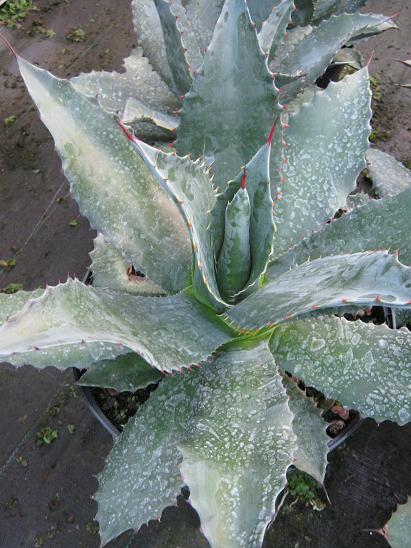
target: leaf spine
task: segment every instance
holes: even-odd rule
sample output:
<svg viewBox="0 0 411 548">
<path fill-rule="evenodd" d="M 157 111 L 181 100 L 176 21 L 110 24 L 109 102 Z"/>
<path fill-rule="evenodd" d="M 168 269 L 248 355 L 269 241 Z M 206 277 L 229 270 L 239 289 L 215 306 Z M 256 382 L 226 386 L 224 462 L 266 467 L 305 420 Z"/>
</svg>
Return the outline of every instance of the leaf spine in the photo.
<svg viewBox="0 0 411 548">
<path fill-rule="evenodd" d="M 241 182 L 241 188 L 244 189 L 246 188 L 247 174 L 247 169 L 245 165 L 244 169 Z"/>
<path fill-rule="evenodd" d="M 279 118 L 278 114 L 275 119 L 271 130 L 269 136 L 267 140 L 267 144 L 271 145 L 276 132 L 277 124 Z"/>
</svg>

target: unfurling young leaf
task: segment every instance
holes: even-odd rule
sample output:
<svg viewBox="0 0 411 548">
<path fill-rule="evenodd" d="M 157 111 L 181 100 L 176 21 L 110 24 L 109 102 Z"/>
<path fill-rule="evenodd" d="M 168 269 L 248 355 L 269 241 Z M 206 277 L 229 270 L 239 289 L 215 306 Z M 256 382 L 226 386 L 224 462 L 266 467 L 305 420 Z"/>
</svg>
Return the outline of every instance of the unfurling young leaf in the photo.
<svg viewBox="0 0 411 548">
<path fill-rule="evenodd" d="M 217 278 L 222 296 L 227 302 L 231 302 L 236 294 L 244 287 L 250 275 L 251 267 L 250 238 L 250 220 L 251 208 L 250 201 L 246 187 L 246 171 L 244 171 L 244 182 L 233 198 L 227 205 L 225 215 L 225 227 L 224 238 L 217 262 Z"/>
</svg>

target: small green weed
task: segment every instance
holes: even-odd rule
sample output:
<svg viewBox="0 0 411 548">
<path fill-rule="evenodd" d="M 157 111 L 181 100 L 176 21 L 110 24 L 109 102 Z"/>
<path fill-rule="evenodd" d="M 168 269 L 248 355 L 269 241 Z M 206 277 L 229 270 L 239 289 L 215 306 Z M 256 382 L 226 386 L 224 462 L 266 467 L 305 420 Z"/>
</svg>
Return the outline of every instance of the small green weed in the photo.
<svg viewBox="0 0 411 548">
<path fill-rule="evenodd" d="M 60 407 L 58 405 L 54 405 L 49 408 L 48 412 L 51 417 L 55 417 L 59 415 L 60 411 Z"/>
<path fill-rule="evenodd" d="M 97 535 L 99 530 L 99 527 L 97 523 L 95 522 L 88 522 L 85 527 L 88 534 L 89 533 L 91 535 Z"/>
<path fill-rule="evenodd" d="M 28 34 L 32 36 L 35 35 L 41 36 L 45 39 L 55 37 L 56 33 L 53 29 L 49 28 L 43 26 L 43 21 L 41 20 L 35 20 L 32 24 L 32 29 Z"/>
<path fill-rule="evenodd" d="M 84 42 L 86 37 L 86 34 L 84 30 L 80 28 L 73 28 L 71 31 L 66 34 L 66 39 L 70 41 L 75 43 Z"/>
<path fill-rule="evenodd" d="M 17 116 L 15 115 L 10 115 L 4 119 L 4 124 L 7 128 L 8 127 L 14 124 L 17 118 Z"/>
<path fill-rule="evenodd" d="M 28 460 L 23 456 L 21 455 L 16 457 L 16 462 L 22 466 L 25 467 L 29 466 L 28 465 Z"/>
<path fill-rule="evenodd" d="M 11 294 L 13 294 L 23 289 L 23 284 L 17 283 L 10 283 L 9 285 L 4 288 L 0 289 L 0 293 Z"/>
<path fill-rule="evenodd" d="M 32 0 L 9 0 L 0 7 L 0 21 L 4 22 L 7 25 L 12 27 L 16 25 L 17 22 L 21 21 L 25 18 L 29 11 L 33 10 L 34 8 Z"/>
<path fill-rule="evenodd" d="M 59 434 L 57 430 L 47 426 L 47 427 L 42 428 L 38 433 L 37 431 L 37 438 L 36 443 L 40 446 L 44 444 L 50 445 L 53 442 L 59 437 Z"/>
<path fill-rule="evenodd" d="M 291 468 L 287 474 L 288 488 L 289 492 L 293 498 L 302 500 L 307 503 L 311 503 L 318 498 L 317 492 L 319 488 L 319 484 L 309 475 L 295 468 Z"/>
<path fill-rule="evenodd" d="M 7 271 L 11 270 L 15 265 L 16 267 L 16 259 L 14 258 L 10 259 L 0 259 L 0 268 L 1 268 Z"/>
<path fill-rule="evenodd" d="M 377 102 L 380 102 L 382 98 L 382 91 L 381 86 L 382 80 L 380 75 L 378 74 L 374 74 L 376 75 L 370 76 L 370 85 L 371 87 L 373 100 Z"/>
</svg>

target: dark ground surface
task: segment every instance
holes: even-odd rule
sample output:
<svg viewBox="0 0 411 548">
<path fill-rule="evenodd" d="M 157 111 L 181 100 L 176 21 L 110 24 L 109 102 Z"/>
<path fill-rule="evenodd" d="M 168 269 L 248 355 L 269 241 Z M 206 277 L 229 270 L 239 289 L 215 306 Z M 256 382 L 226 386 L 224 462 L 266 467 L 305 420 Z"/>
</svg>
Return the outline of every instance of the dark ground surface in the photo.
<svg viewBox="0 0 411 548">
<path fill-rule="evenodd" d="M 29 367 L 16 370 L 4 365 L 0 369 L 0 547 L 97 547 L 99 543 L 94 517 L 97 505 L 91 498 L 97 484 L 95 479 L 111 446 L 111 439 L 91 415 L 72 384 L 72 373 L 61 374 L 51 369 L 38 372 Z M 15 62 L 7 52 L 0 48 L 0 259 L 16 258 L 16 266 L 9 272 L 0 274 L 0 288 L 14 281 L 29 289 L 65 280 L 68 273 L 85 274 L 93 235 L 86 220 L 79 217 L 77 205 L 71 201 L 50 136 L 41 123 L 18 75 Z M 280 548 L 311 547 L 323 548 L 389 546 L 381 534 L 371 531 L 382 528 L 397 504 L 411 494 L 411 428 L 385 423 L 378 427 L 373 421 L 365 421 L 345 445 L 330 453 L 325 486 L 332 504 L 320 513 L 301 503 L 284 505 L 266 537 L 267 546 Z M 81 0 L 37 0 L 36 4 L 40 11 L 30 14 L 20 30 L 6 31 L 22 55 L 61 76 L 69 76 L 92 69 L 119 69 L 123 58 L 135 44 L 128 0 L 88 2 Z M 390 14 L 404 7 L 398 21 L 402 32 L 391 32 L 367 42 L 362 49 L 367 53 L 375 48 L 375 57 L 371 67 L 380 94 L 374 124 L 378 146 L 409 164 L 411 160 L 411 92 L 397 86 L 410 79 L 408 70 L 390 58 L 411 59 L 411 8 L 405 1 L 369 1 L 369 10 Z M 154 522 L 131 538 L 129 533 L 111 543 L 109 547 L 162 548 L 200 548 L 208 545 L 200 533 L 198 518 L 181 497 L 177 507 L 166 509 L 160 522 Z M 37 432 L 48 425 L 60 435 L 51 445 L 36 445 Z M 85 30 L 85 42 L 75 44 L 64 37 L 74 26 Z M 34 32 L 33 20 L 57 34 L 47 40 Z M 16 114 L 17 121 L 9 127 L 4 127 L 3 118 Z M 79 221 L 76 227 L 68 226 L 72 219 Z M 74 433 L 69 432 L 68 425 L 75 425 Z"/>
</svg>

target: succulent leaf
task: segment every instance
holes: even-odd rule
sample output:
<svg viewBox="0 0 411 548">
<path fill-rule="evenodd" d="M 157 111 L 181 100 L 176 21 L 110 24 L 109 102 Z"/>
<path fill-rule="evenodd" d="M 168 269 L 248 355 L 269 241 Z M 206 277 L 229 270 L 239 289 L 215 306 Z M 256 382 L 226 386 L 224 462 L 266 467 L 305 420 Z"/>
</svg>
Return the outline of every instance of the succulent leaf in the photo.
<svg viewBox="0 0 411 548">
<path fill-rule="evenodd" d="M 393 197 L 380 200 L 368 199 L 366 204 L 359 207 L 326 225 L 322 229 L 299 243 L 282 256 L 270 263 L 267 269 L 267 277 L 272 280 L 288 270 L 308 260 L 312 260 L 327 256 L 373 250 L 378 248 L 387 249 L 398 252 L 401 263 L 411 266 L 411 242 L 409 236 L 411 232 L 411 188 Z"/>
<path fill-rule="evenodd" d="M 103 360 L 93 363 L 77 383 L 79 385 L 106 388 L 110 388 L 120 392 L 125 391 L 135 392 L 137 390 L 145 388 L 149 385 L 157 382 L 163 378 L 163 375 L 156 369 L 152 367 L 139 355 L 132 353 L 121 355 L 115 359 Z"/>
<path fill-rule="evenodd" d="M 173 129 L 176 123 L 175 119 L 170 113 L 178 107 L 178 100 L 161 78 L 154 70 L 140 48 L 136 48 L 132 51 L 131 55 L 124 60 L 125 71 L 121 73 L 104 71 L 85 73 L 71 79 L 72 82 L 78 90 L 88 96 L 97 97 L 100 104 L 107 111 L 113 113 L 120 113 L 121 118 L 125 121 L 125 111 L 128 110 L 126 122 L 133 123 L 144 121 L 149 121 L 166 129 Z M 132 112 L 129 103 L 130 99 L 138 105 L 138 110 L 135 105 Z M 164 134 L 160 130 L 159 137 Z"/>
<path fill-rule="evenodd" d="M 224 350 L 210 367 L 200 370 L 200 381 L 196 388 L 192 406 L 193 410 L 182 442 L 179 446 L 184 457 L 181 467 L 182 475 L 190 489 L 190 501 L 200 515 L 202 529 L 212 546 L 217 548 L 260 547 L 265 529 L 274 514 L 276 497 L 286 483 L 285 477 L 286 469 L 291 462 L 295 448 L 295 439 L 291 427 L 293 416 L 289 409 L 285 390 L 266 341 L 256 342 L 242 346 L 238 345 Z"/>
<path fill-rule="evenodd" d="M 208 46 L 212 38 L 214 29 L 221 12 L 224 0 L 189 0 L 186 6 L 186 12 L 187 26 L 185 31 L 191 33 L 189 40 L 195 40 L 200 48 L 200 51 L 204 53 Z"/>
<path fill-rule="evenodd" d="M 378 34 L 390 30 L 398 30 L 398 26 L 388 17 L 380 15 L 380 21 L 370 22 L 370 24 L 356 31 L 346 45 L 351 46 L 360 40 L 365 40 Z"/>
<path fill-rule="evenodd" d="M 411 268 L 401 265 L 396 257 L 384 252 L 374 252 L 321 258 L 307 262 L 283 274 L 251 295 L 227 312 L 226 318 L 238 327 L 247 330 L 258 330 L 313 311 L 339 307 L 344 308 L 347 304 L 360 307 L 378 305 L 411 309 Z"/>
<path fill-rule="evenodd" d="M 270 170 L 272 183 L 272 195 L 275 202 L 274 209 L 274 218 L 277 229 L 274 238 L 273 250 L 274 258 L 280 256 L 309 233 L 316 231 L 341 208 L 345 205 L 347 195 L 355 189 L 357 177 L 365 165 L 364 156 L 367 149 L 371 115 L 370 102 L 371 96 L 367 69 L 365 68 L 337 83 L 331 83 L 326 90 L 316 92 L 311 101 L 289 117 L 289 127 L 282 136 L 280 131 L 273 139 Z M 283 139 L 288 143 L 285 149 Z"/>
<path fill-rule="evenodd" d="M 345 47 L 337 52 L 332 61 L 331 66 L 344 65 L 349 66 L 354 69 L 359 70 L 365 66 L 364 58 L 361 52 L 353 48 L 347 48 Z"/>
<path fill-rule="evenodd" d="M 398 506 L 396 511 L 392 515 L 386 526 L 387 532 L 387 539 L 391 547 L 392 548 L 405 548 L 408 544 L 411 537 L 411 500 L 409 497 L 407 503 Z"/>
<path fill-rule="evenodd" d="M 411 171 L 398 161 L 391 155 L 374 148 L 370 148 L 366 153 L 366 158 L 368 174 L 372 181 L 373 190 L 377 192 L 380 197 L 394 196 L 411 187 Z"/>
<path fill-rule="evenodd" d="M 281 0 L 247 0 L 249 11 L 253 22 L 257 27 L 259 31 L 263 23 L 267 20 L 271 13 L 281 2 Z"/>
<path fill-rule="evenodd" d="M 297 438 L 297 447 L 294 457 L 293 463 L 296 467 L 310 475 L 321 484 L 323 484 L 326 470 L 329 438 L 326 433 L 326 424 L 321 415 L 321 411 L 313 400 L 307 397 L 303 391 L 299 389 L 296 383 L 284 375 L 283 378 L 283 383 L 286 389 L 289 400 L 289 407 L 294 416 L 292 423 L 292 429 Z"/>
<path fill-rule="evenodd" d="M 352 13 L 356 12 L 359 8 L 365 5 L 366 0 L 312 0 L 313 6 L 313 13 L 312 20 L 316 22 L 329 17 L 333 15 L 339 14 L 343 12 L 348 13 Z"/>
<path fill-rule="evenodd" d="M 296 0 L 294 1 L 296 8 L 292 17 L 294 25 L 299 25 L 304 26 L 308 25 L 312 18 L 313 12 L 313 0 Z"/>
<path fill-rule="evenodd" d="M 44 289 L 38 289 L 34 291 L 18 291 L 17 293 L 13 294 L 0 293 L 0 326 L 17 313 L 18 313 L 29 300 L 36 298 L 40 296 L 44 293 Z"/>
<path fill-rule="evenodd" d="M 239 291 L 243 289 L 249 278 L 251 270 L 250 231 L 250 224 L 251 208 L 249 196 L 245 186 L 239 189 L 232 199 L 227 205 L 225 215 L 225 230 L 223 243 L 218 257 L 217 266 L 217 279 L 219 288 L 222 296 L 228 302 L 232 302 L 234 297 Z"/>
<path fill-rule="evenodd" d="M 100 525 L 100 536 L 103 545 L 128 529 L 137 530 L 151 519 L 159 519 L 164 508 L 170 505 L 175 505 L 177 496 L 184 485 L 180 475 L 179 466 L 182 460 L 182 456 L 178 449 L 178 444 L 191 411 L 191 404 L 195 386 L 198 381 L 198 371 L 171 378 L 164 379 L 136 415 L 128 422 L 109 455 L 104 470 L 98 475 L 99 487 L 95 497 L 98 503 L 97 519 Z"/>
<path fill-rule="evenodd" d="M 328 397 L 336 399 L 347 407 L 354 408 L 364 415 L 372 417 L 379 421 L 388 419 L 403 424 L 411 420 L 411 399 L 410 395 L 411 377 L 411 333 L 406 330 L 391 330 L 385 325 L 366 324 L 360 321 L 350 322 L 344 319 L 323 316 L 316 319 L 308 319 L 291 322 L 275 328 L 270 347 L 280 367 L 303 379 L 307 385 L 314 386 Z"/>
<path fill-rule="evenodd" d="M 195 259 L 195 268 L 200 278 L 194 277 L 194 290 L 201 289 L 197 286 L 201 283 L 205 285 L 206 292 L 206 303 L 212 304 L 217 309 L 225 309 L 225 304 L 220 295 L 215 275 L 214 258 L 210 235 L 208 228 L 210 221 L 210 213 L 216 203 L 216 193 L 204 164 L 199 161 L 194 162 L 188 157 L 180 157 L 174 154 L 168 154 L 147 145 L 139 141 L 135 141 L 135 145 L 141 150 L 160 183 L 166 184 L 167 190 L 176 202 L 181 210 L 188 226 L 192 242 Z"/>
<path fill-rule="evenodd" d="M 277 111 L 277 95 L 266 61 L 258 43 L 256 32 L 252 25 L 245 0 L 227 0 L 217 24 L 212 41 L 207 51 L 202 68 L 194 79 L 192 87 L 184 100 L 181 116 L 181 122 L 177 131 L 177 152 L 181 155 L 193 153 L 194 157 L 204 157 L 209 164 L 213 166 L 214 175 L 214 184 L 220 189 L 224 190 L 226 181 L 231 179 L 237 174 L 239 167 L 248 161 L 265 140 L 268 135 Z"/>
<path fill-rule="evenodd" d="M 100 234 L 94 239 L 94 248 L 90 255 L 92 262 L 90 269 L 93 275 L 93 287 L 102 287 L 122 291 L 136 295 L 166 295 L 165 291 L 156 284 L 143 277 L 136 274 L 133 268 L 122 256 L 115 247 L 105 241 L 103 236 Z"/>
<path fill-rule="evenodd" d="M 293 0 L 284 0 L 279 5 L 274 8 L 268 18 L 263 24 L 258 36 L 261 49 L 268 54 L 269 62 L 273 59 L 284 38 L 287 27 L 291 20 L 291 16 L 295 9 L 295 6 Z"/>
<path fill-rule="evenodd" d="M 181 33 L 177 25 L 176 15 L 173 11 L 173 6 L 178 5 L 178 0 L 173 3 L 166 0 L 154 0 L 160 20 L 163 31 L 164 41 L 168 63 L 171 70 L 174 85 L 173 89 L 177 95 L 184 95 L 190 89 L 192 78 L 182 42 L 181 37 Z"/>
<path fill-rule="evenodd" d="M 105 289 L 86 286 L 78 281 L 70 280 L 66 283 L 46 290 L 41 297 L 30 301 L 14 316 L 0 328 L 0 358 L 16 365 L 30 363 L 37 367 L 54 366 L 56 361 L 63 367 L 73 366 L 73 362 L 67 364 L 70 348 L 77 346 L 79 352 L 89 359 L 89 363 L 81 366 L 87 367 L 97 360 L 112 359 L 122 353 L 137 352 L 152 366 L 166 372 L 195 364 L 207 358 L 220 346 L 230 340 L 231 334 L 225 324 L 198 302 L 187 292 L 171 297 L 140 297 Z M 93 359 L 88 348 L 89 343 L 99 343 L 102 347 L 100 354 Z"/>
<path fill-rule="evenodd" d="M 161 111 L 150 108 L 138 99 L 134 97 L 130 97 L 126 103 L 122 119 L 125 124 L 132 126 L 135 132 L 141 139 L 144 138 L 148 140 L 161 140 L 170 136 L 170 132 L 174 132 L 178 126 L 179 120 L 175 115 L 170 115 Z"/>
<path fill-rule="evenodd" d="M 132 0 L 133 19 L 135 31 L 140 45 L 153 68 L 157 71 L 167 85 L 172 89 L 174 85 L 172 74 L 168 63 L 166 47 L 160 18 L 155 4 L 155 0 Z"/>
<path fill-rule="evenodd" d="M 342 14 L 330 18 L 311 28 L 311 32 L 307 34 L 294 46 L 281 49 L 278 61 L 274 61 L 271 67 L 273 71 L 288 74 L 293 74 L 299 71 L 304 74 L 304 78 L 296 81 L 292 85 L 292 93 L 294 97 L 302 87 L 315 82 L 325 71 L 340 48 L 362 32 L 370 33 L 373 28 L 375 34 L 380 32 L 380 25 L 386 22 L 387 18 L 381 15 Z M 282 86 L 287 84 L 279 75 L 276 79 L 277 85 Z"/>
<path fill-rule="evenodd" d="M 104 235 L 105 239 L 116 247 L 127 260 L 165 290 L 173 293 L 185 288 L 191 283 L 192 254 L 188 231 L 180 211 L 157 182 L 111 116 L 76 90 L 70 82 L 56 78 L 46 71 L 34 66 L 19 57 L 20 70 L 28 88 L 40 111 L 43 121 L 52 134 L 74 197 L 78 202 L 82 213 L 90 220 L 91 225 Z"/>
<path fill-rule="evenodd" d="M 251 272 L 248 280 L 247 289 L 257 284 L 261 276 L 265 271 L 272 248 L 273 237 L 275 229 L 272 213 L 272 200 L 271 196 L 269 166 L 270 161 L 271 141 L 276 128 L 274 126 L 267 142 L 258 151 L 245 168 L 247 176 L 247 190 L 251 206 L 250 235 L 251 261 Z M 234 197 L 236 193 L 240 188 L 243 179 L 244 171 L 241 171 L 234 180 L 229 182 L 224 192 L 218 195 L 216 203 L 212 213 L 210 229 L 215 256 L 219 255 L 223 241 L 225 212 L 227 205 Z"/>
</svg>

